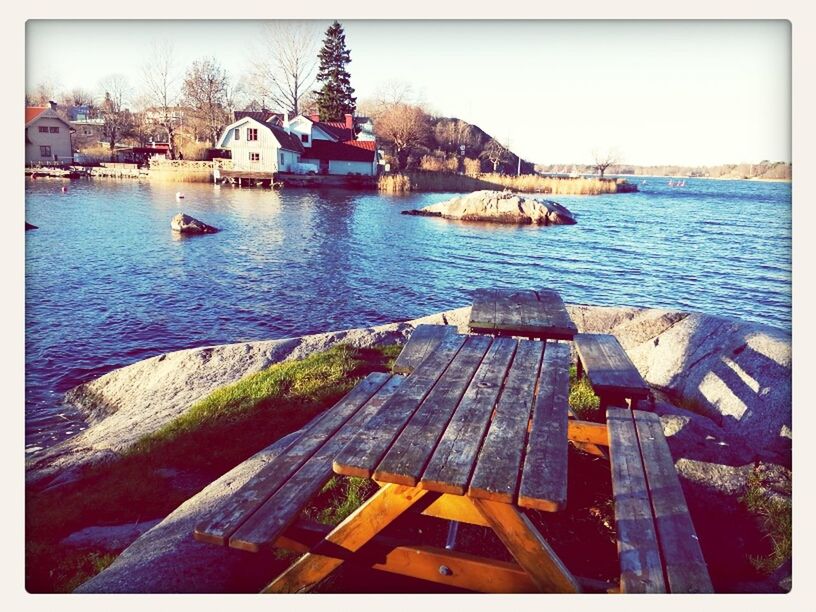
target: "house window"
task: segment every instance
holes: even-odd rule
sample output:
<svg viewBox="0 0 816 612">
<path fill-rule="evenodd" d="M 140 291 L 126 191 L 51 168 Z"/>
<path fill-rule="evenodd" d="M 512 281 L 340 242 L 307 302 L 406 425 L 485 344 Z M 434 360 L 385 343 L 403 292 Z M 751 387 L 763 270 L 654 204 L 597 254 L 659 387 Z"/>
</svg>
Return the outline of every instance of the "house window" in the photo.
<svg viewBox="0 0 816 612">
<path fill-rule="evenodd" d="M 285 163 L 284 158 L 284 153 L 281 153 L 280 156 L 280 163 L 283 164 Z"/>
<path fill-rule="evenodd" d="M 235 128 L 234 131 L 234 140 L 239 140 L 240 138 L 240 130 L 239 128 Z"/>
<path fill-rule="evenodd" d="M 260 153 L 256 152 L 250 152 L 249 155 L 249 161 L 254 162 L 260 161 Z"/>
<path fill-rule="evenodd" d="M 51 158 L 51 147 L 49 146 L 40 146 L 40 153 L 41 157 Z"/>
<path fill-rule="evenodd" d="M 257 128 L 247 128 L 247 140 L 250 141 L 257 141 L 258 139 L 258 132 Z"/>
<path fill-rule="evenodd" d="M 41 133 L 48 133 L 48 126 L 39 126 L 38 128 L 38 132 Z"/>
<path fill-rule="evenodd" d="M 59 133 L 59 127 L 49 127 L 49 132 L 52 133 Z"/>
<path fill-rule="evenodd" d="M 301 137 L 301 141 L 304 143 L 308 143 L 309 141 L 309 135 L 307 134 L 302 134 Z"/>
</svg>

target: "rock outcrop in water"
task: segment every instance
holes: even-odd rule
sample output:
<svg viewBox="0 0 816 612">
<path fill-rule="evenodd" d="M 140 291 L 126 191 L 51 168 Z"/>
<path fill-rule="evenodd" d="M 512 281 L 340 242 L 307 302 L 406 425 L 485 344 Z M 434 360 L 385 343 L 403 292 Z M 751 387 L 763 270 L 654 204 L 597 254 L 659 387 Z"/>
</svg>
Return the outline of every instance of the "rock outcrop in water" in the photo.
<svg viewBox="0 0 816 612">
<path fill-rule="evenodd" d="M 27 231 L 29 230 L 38 229 L 38 226 L 36 226 L 27 222 L 25 222 L 25 230 Z"/>
<path fill-rule="evenodd" d="M 219 231 L 218 229 L 183 213 L 178 213 L 171 221 L 171 229 L 174 231 L 187 234 L 201 234 L 214 233 Z"/>
<path fill-rule="evenodd" d="M 427 206 L 417 210 L 405 211 L 401 214 L 428 216 L 437 216 L 449 219 L 514 224 L 561 225 L 569 225 L 577 223 L 574 217 L 567 208 L 556 202 L 531 198 L 507 191 L 482 190 L 443 202 Z"/>
</svg>

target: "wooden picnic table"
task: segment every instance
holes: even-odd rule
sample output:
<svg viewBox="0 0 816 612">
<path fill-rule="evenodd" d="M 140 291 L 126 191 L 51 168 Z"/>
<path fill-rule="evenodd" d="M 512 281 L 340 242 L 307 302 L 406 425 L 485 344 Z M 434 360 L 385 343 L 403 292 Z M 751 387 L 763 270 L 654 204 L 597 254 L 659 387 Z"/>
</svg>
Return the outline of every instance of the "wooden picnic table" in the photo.
<svg viewBox="0 0 816 612">
<path fill-rule="evenodd" d="M 518 336 L 541 339 L 554 339 L 571 340 L 577 332 L 577 328 L 568 315 L 563 300 L 556 291 L 546 289 L 538 290 L 478 289 L 474 292 L 469 327 L 473 332 L 497 335 Z"/>
<path fill-rule="evenodd" d="M 491 527 L 515 559 L 517 565 L 450 551 L 413 548 L 400 573 L 477 590 L 579 592 L 579 584 L 521 509 L 530 508 L 555 512 L 565 507 L 567 487 L 569 348 L 565 343 L 448 334 L 334 457 L 333 467 L 336 474 L 369 478 L 381 485 L 379 491 L 268 587 L 270 592 L 293 592 L 321 580 L 343 563 L 345 554 L 356 553 L 397 519 L 414 512 Z"/>
</svg>

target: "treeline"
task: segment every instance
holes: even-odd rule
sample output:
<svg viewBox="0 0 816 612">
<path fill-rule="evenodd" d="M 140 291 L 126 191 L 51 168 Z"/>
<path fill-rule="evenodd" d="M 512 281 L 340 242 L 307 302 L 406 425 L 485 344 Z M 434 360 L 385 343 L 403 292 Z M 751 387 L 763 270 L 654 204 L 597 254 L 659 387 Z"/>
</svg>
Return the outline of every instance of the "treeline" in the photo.
<svg viewBox="0 0 816 612">
<path fill-rule="evenodd" d="M 672 165 L 638 166 L 626 164 L 612 165 L 605 170 L 607 174 L 618 175 L 694 177 L 732 179 L 747 179 L 790 180 L 792 176 L 792 167 L 790 163 L 764 160 L 756 164 L 728 164 L 713 166 L 682 166 Z M 544 165 L 540 164 L 536 166 L 536 171 L 545 174 L 567 175 L 572 174 L 593 174 L 597 168 L 593 165 L 567 164 L 554 164 Z"/>
</svg>

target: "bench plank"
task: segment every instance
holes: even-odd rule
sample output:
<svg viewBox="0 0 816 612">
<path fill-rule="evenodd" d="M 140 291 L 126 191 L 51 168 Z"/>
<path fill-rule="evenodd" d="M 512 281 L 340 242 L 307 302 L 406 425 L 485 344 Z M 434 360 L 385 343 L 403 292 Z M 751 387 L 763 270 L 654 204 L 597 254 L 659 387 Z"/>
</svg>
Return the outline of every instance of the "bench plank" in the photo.
<svg viewBox="0 0 816 612">
<path fill-rule="evenodd" d="M 556 511 L 565 508 L 567 492 L 567 468 L 568 446 L 567 432 L 570 350 L 567 344 L 548 341 L 545 346 L 538 386 L 538 394 L 534 405 L 531 425 L 524 462 L 519 493 L 519 506 L 548 511 Z"/>
<path fill-rule="evenodd" d="M 255 552 L 272 547 L 277 539 L 297 518 L 303 508 L 333 475 L 332 462 L 334 456 L 387 401 L 405 379 L 396 375 L 391 377 L 345 425 L 323 444 L 315 454 L 253 514 L 234 532 L 229 541 L 231 547 Z"/>
<path fill-rule="evenodd" d="M 590 380 L 593 390 L 600 395 L 604 393 L 621 394 L 627 397 L 642 399 L 649 395 L 649 387 L 640 374 L 614 335 L 606 334 L 577 334 L 574 338 L 575 348 Z"/>
<path fill-rule="evenodd" d="M 492 340 L 489 336 L 470 336 L 466 340 L 462 348 L 391 446 L 374 473 L 374 479 L 399 484 L 416 485 L 454 411 L 489 347 Z"/>
<path fill-rule="evenodd" d="M 635 410 L 633 414 L 638 435 L 648 486 L 651 493 L 652 507 L 664 565 L 670 591 L 674 593 L 713 593 L 713 588 L 702 552 L 686 503 L 671 453 L 658 416 L 653 413 Z"/>
<path fill-rule="evenodd" d="M 395 361 L 391 371 L 400 374 L 410 374 L 436 348 L 444 336 L 457 333 L 457 327 L 452 325 L 419 324 L 412 333 L 406 344 Z"/>
<path fill-rule="evenodd" d="M 510 338 L 495 338 L 481 365 L 474 376 L 441 439 L 419 483 L 422 488 L 448 493 L 464 494 L 503 382 L 515 353 L 517 342 Z"/>
<path fill-rule="evenodd" d="M 465 335 L 446 335 L 435 350 L 399 388 L 378 413 L 374 415 L 364 428 L 360 430 L 337 456 L 334 462 L 334 471 L 339 474 L 363 477 L 370 477 L 390 445 L 437 382 L 440 372 L 444 372 L 464 343 Z"/>
<path fill-rule="evenodd" d="M 533 329 L 546 328 L 548 338 L 571 340 L 578 332 L 577 327 L 571 319 L 562 298 L 557 291 L 546 289 L 541 289 L 534 292 L 536 300 L 529 303 L 525 310 L 525 325 Z"/>
<path fill-rule="evenodd" d="M 382 373 L 372 373 L 359 383 L 343 398 L 310 427 L 281 455 L 263 467 L 256 476 L 230 497 L 227 502 L 218 508 L 195 527 L 194 535 L 196 539 L 222 545 L 226 545 L 233 532 L 253 513 L 302 465 L 320 448 L 326 439 L 330 437 L 370 399 L 388 381 L 389 375 Z"/>
<path fill-rule="evenodd" d="M 621 573 L 621 590 L 626 593 L 666 592 L 661 560 L 644 470 L 634 422 L 630 410 L 611 408 L 607 410 L 607 418 L 616 526 Z"/>
<path fill-rule="evenodd" d="M 469 496 L 510 503 L 514 501 L 518 486 L 518 476 L 524 446 L 519 442 L 525 439 L 535 391 L 535 384 L 540 367 L 544 345 L 541 341 L 519 340 L 517 350 L 478 459 L 468 491 Z"/>
</svg>

